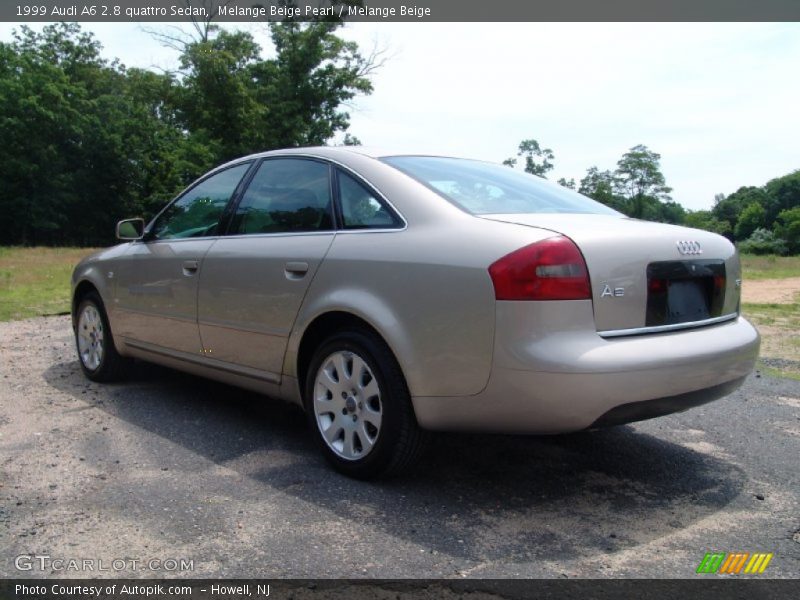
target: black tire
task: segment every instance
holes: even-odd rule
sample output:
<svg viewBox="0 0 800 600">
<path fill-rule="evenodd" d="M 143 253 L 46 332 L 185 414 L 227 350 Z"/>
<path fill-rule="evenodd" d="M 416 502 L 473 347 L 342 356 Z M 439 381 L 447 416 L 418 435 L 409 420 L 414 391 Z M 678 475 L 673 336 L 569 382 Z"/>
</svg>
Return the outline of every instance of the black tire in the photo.
<svg viewBox="0 0 800 600">
<path fill-rule="evenodd" d="M 413 466 L 423 453 L 430 435 L 418 426 L 405 379 L 393 354 L 380 337 L 367 330 L 354 330 L 336 334 L 324 341 L 315 351 L 307 373 L 304 389 L 304 402 L 308 421 L 316 441 L 326 459 L 338 471 L 353 478 L 364 479 L 395 476 Z M 331 416 L 319 417 L 315 408 L 315 392 L 317 376 L 324 365 L 329 366 L 331 360 L 338 352 L 361 358 L 371 372 L 366 375 L 367 380 L 375 379 L 379 390 L 379 401 L 365 399 L 367 394 L 352 394 L 353 401 L 349 406 L 355 404 L 360 407 L 362 403 L 354 398 L 363 398 L 364 404 L 369 404 L 371 410 L 378 404 L 381 421 L 375 440 L 370 449 L 361 456 L 343 458 L 343 451 L 336 451 L 325 439 L 321 419 L 337 418 L 340 410 L 343 420 L 352 418 L 355 423 L 359 416 L 365 417 L 363 427 L 368 427 L 369 418 L 365 409 L 354 408 L 352 414 L 344 412 L 349 408 L 341 408 L 329 412 Z M 342 429 L 342 446 L 348 434 Z M 349 400 L 342 397 L 346 407 Z"/>
<path fill-rule="evenodd" d="M 85 294 L 80 300 L 76 314 L 74 331 L 75 335 L 76 348 L 81 368 L 86 377 L 93 381 L 100 382 L 109 382 L 116 381 L 122 378 L 125 372 L 128 361 L 117 352 L 103 302 L 98 294 L 93 291 Z M 93 308 L 99 318 L 102 335 L 102 349 L 99 356 L 99 363 L 95 366 L 90 359 L 82 352 L 79 338 L 80 330 L 84 325 L 80 319 L 87 309 Z"/>
</svg>

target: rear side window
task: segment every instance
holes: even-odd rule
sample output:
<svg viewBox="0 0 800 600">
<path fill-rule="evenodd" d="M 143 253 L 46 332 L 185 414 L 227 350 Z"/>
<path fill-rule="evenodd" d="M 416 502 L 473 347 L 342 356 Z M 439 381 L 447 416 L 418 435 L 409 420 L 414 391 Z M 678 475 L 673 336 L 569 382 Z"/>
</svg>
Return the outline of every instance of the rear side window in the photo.
<svg viewBox="0 0 800 600">
<path fill-rule="evenodd" d="M 337 173 L 339 197 L 341 206 L 343 226 L 344 229 L 378 229 L 397 228 L 402 226 L 400 219 L 372 192 L 363 184 L 340 169 Z"/>
<path fill-rule="evenodd" d="M 570 213 L 599 214 L 619 214 L 604 205 L 564 187 L 536 176 L 518 171 L 506 166 L 472 160 L 440 157 L 412 156 L 383 157 L 382 161 L 394 167 L 429 187 L 460 208 L 472 214 Z"/>
<path fill-rule="evenodd" d="M 317 161 L 291 158 L 266 160 L 262 162 L 239 203 L 230 230 L 232 234 L 253 234 L 324 231 L 333 229 L 331 192 L 329 167 Z"/>
</svg>

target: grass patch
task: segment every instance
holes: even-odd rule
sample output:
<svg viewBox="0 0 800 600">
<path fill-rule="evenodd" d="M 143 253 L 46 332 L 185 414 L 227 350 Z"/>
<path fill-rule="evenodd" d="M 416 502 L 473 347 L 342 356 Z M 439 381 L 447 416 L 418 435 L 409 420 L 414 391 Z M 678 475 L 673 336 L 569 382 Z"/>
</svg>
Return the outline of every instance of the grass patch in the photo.
<svg viewBox="0 0 800 600">
<path fill-rule="evenodd" d="M 38 247 L 29 248 L 11 247 L 0 247 L 0 321 L 13 320 L 70 311 L 70 279 L 73 268 L 83 257 L 91 253 L 95 249 L 79 248 L 60 248 Z"/>
<path fill-rule="evenodd" d="M 762 343 L 760 355 L 764 357 L 781 359 L 788 362 L 778 368 L 764 364 L 763 371 L 768 374 L 800 379 L 800 303 L 786 304 L 758 304 L 746 303 L 741 306 L 743 315 L 755 325 L 761 335 Z"/>
<path fill-rule="evenodd" d="M 741 255 L 742 269 L 743 279 L 748 280 L 779 279 L 794 277 L 800 277 L 800 256 L 794 256 L 786 257 L 770 255 L 766 256 L 745 255 Z"/>
<path fill-rule="evenodd" d="M 775 377 L 786 378 L 798 381 L 800 381 L 800 372 L 796 372 L 786 369 L 781 369 L 765 365 L 763 362 L 759 361 L 757 368 L 764 374 Z"/>
<path fill-rule="evenodd" d="M 742 310 L 747 314 L 756 314 L 762 318 L 771 320 L 773 322 L 778 322 L 800 326 L 800 304 L 796 303 L 790 304 L 777 304 L 769 303 L 765 304 L 755 303 L 742 303 Z"/>
</svg>

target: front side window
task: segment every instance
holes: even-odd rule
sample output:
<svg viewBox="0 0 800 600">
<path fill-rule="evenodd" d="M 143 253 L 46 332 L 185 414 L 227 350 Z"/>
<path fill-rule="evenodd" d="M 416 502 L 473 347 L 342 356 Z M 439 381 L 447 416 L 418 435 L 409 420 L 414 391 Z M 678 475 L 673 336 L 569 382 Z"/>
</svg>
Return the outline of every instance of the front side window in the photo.
<svg viewBox="0 0 800 600">
<path fill-rule="evenodd" d="M 220 218 L 227 204 L 233 195 L 240 181 L 249 168 L 250 162 L 229 168 L 206 179 L 191 189 L 167 208 L 157 219 L 152 229 L 152 236 L 156 239 L 175 239 L 210 236 L 216 235 Z"/>
<path fill-rule="evenodd" d="M 414 156 L 392 156 L 382 160 L 432 189 L 448 200 L 471 214 L 577 213 L 592 214 L 620 214 L 600 203 L 557 184 L 529 174 L 520 172 L 506 166 L 472 160 L 438 157 Z"/>
<path fill-rule="evenodd" d="M 264 160 L 261 164 L 244 194 L 235 214 L 231 229 L 231 234 L 253 234 L 324 231 L 333 229 L 329 166 L 323 163 L 306 159 L 283 158 Z"/>
<path fill-rule="evenodd" d="M 394 228 L 402 226 L 402 222 L 366 187 L 354 178 L 339 170 L 337 174 L 343 225 L 345 229 L 376 229 Z"/>
</svg>

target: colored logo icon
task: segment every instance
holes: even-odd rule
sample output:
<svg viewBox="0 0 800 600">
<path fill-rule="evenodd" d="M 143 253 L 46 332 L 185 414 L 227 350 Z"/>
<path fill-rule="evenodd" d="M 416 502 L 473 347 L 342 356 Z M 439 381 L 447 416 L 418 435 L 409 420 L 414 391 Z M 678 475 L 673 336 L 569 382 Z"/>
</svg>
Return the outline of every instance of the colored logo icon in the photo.
<svg viewBox="0 0 800 600">
<path fill-rule="evenodd" d="M 773 553 L 758 553 L 739 552 L 735 553 L 706 553 L 703 559 L 697 568 L 695 573 L 702 574 L 742 574 L 758 574 L 763 573 L 774 556 Z"/>
</svg>

